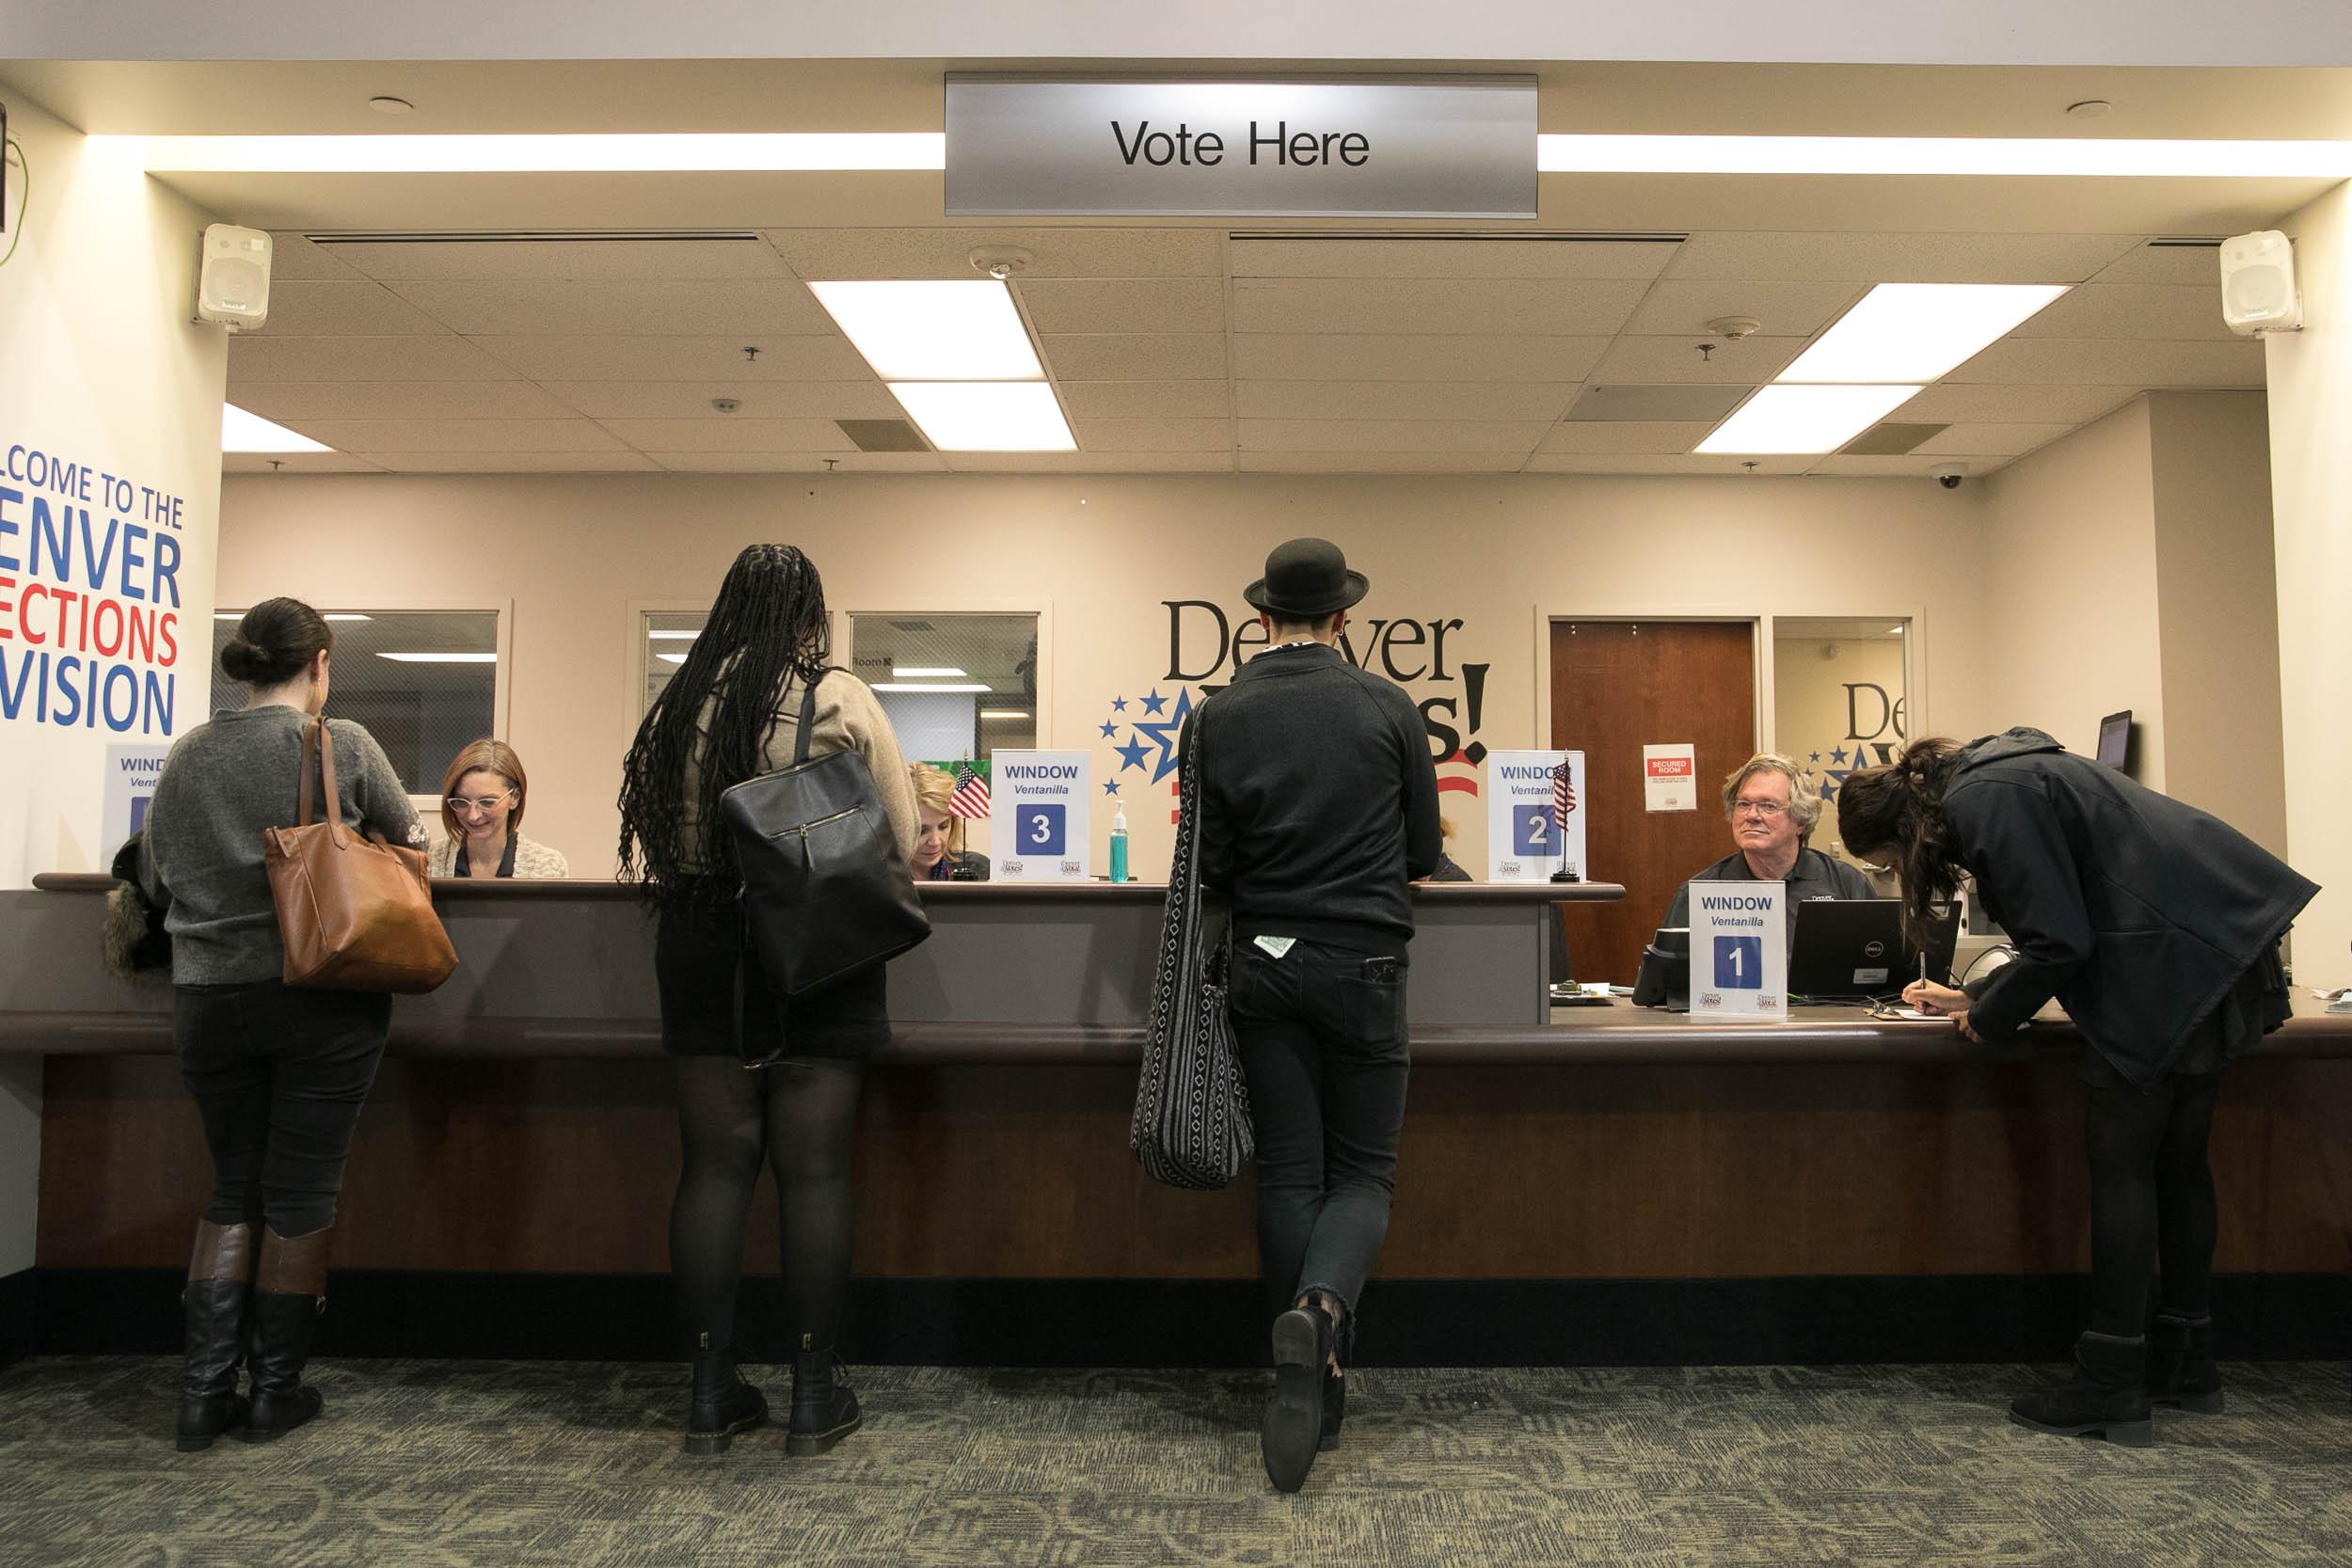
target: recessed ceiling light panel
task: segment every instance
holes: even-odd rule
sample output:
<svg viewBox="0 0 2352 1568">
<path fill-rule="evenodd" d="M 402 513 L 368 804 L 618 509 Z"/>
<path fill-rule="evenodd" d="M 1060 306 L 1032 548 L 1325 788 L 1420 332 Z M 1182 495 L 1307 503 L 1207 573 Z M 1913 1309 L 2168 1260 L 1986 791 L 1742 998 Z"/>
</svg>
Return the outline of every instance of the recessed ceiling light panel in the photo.
<svg viewBox="0 0 2352 1568">
<path fill-rule="evenodd" d="M 1042 368 L 1008 288 L 994 279 L 961 280 L 817 281 L 808 287 L 875 371 L 885 381 L 1029 381 L 1042 378 Z"/>
<path fill-rule="evenodd" d="M 1921 389 L 1915 386 L 1772 386 L 1765 387 L 1693 449 L 1697 453 L 1747 455 L 1818 454 L 1835 451 Z"/>
<path fill-rule="evenodd" d="M 1077 448 L 1051 387 L 1041 382 L 1021 383 L 894 383 L 889 388 L 934 447 L 946 451 L 1068 451 Z"/>
<path fill-rule="evenodd" d="M 1926 383 L 1935 380 L 1999 339 L 2067 291 L 2065 285 L 1896 284 L 1879 284 L 1774 379 L 1783 383 Z"/>
</svg>

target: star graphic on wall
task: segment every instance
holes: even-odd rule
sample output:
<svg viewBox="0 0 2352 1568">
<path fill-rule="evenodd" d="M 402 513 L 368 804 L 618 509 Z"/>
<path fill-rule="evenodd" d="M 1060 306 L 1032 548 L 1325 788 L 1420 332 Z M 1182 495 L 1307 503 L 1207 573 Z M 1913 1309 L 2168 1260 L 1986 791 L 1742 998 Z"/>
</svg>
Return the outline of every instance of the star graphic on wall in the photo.
<svg viewBox="0 0 2352 1568">
<path fill-rule="evenodd" d="M 1127 744 L 1117 747 L 1116 750 L 1121 760 L 1121 769 L 1131 768 L 1140 769 L 1145 768 L 1150 750 L 1142 741 L 1131 741 Z"/>
<path fill-rule="evenodd" d="M 1101 736 L 1107 738 L 1115 738 L 1117 727 L 1114 722 L 1106 721 L 1100 727 Z"/>
<path fill-rule="evenodd" d="M 1146 715 L 1158 715 L 1166 705 L 1168 700 L 1158 694 L 1155 689 L 1142 700 Z"/>
<path fill-rule="evenodd" d="M 1833 749 L 1832 759 L 1834 764 L 1844 764 L 1847 759 L 1847 754 L 1843 747 Z"/>
<path fill-rule="evenodd" d="M 1113 698 L 1112 706 L 1114 712 L 1124 712 L 1127 705 L 1127 700 L 1122 696 Z"/>
<path fill-rule="evenodd" d="M 1818 765 L 1821 759 L 1820 754 L 1817 750 L 1809 753 L 1808 759 L 1810 763 Z"/>
<path fill-rule="evenodd" d="M 1136 724 L 1134 733 L 1151 742 L 1157 752 L 1150 781 L 1155 784 L 1178 769 L 1177 735 L 1193 707 L 1188 690 L 1180 689 L 1172 711 L 1164 721 Z M 1168 700 L 1154 693 L 1152 700 L 1165 705 Z"/>
<path fill-rule="evenodd" d="M 1105 782 L 1103 787 L 1105 795 L 1117 797 L 1119 791 L 1119 787 L 1116 782 Z"/>
</svg>

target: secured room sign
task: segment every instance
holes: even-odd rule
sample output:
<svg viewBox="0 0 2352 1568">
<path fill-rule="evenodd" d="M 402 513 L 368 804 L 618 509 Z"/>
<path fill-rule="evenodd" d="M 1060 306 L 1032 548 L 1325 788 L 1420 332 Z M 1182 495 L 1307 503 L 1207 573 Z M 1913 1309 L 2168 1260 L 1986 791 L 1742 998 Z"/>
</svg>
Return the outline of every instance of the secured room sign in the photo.
<svg viewBox="0 0 2352 1568">
<path fill-rule="evenodd" d="M 1536 91 L 1532 75 L 1316 83 L 1120 81 L 949 76 L 946 90 L 946 212 L 950 215 L 1150 215 L 1390 216 L 1533 219 L 1536 214 Z"/>
</svg>

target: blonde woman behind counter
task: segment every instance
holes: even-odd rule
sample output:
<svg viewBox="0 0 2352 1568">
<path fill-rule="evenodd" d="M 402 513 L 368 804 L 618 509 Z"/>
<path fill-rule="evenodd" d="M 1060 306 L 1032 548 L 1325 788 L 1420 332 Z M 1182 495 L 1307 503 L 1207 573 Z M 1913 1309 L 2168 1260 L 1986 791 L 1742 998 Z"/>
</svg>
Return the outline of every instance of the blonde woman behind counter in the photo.
<svg viewBox="0 0 2352 1568">
<path fill-rule="evenodd" d="M 436 878 L 565 879 L 569 869 L 564 855 L 520 835 L 528 798 L 527 777 L 519 756 L 508 744 L 486 736 L 468 744 L 453 757 L 444 777 L 440 816 L 448 836 L 431 850 L 427 875 Z"/>
<path fill-rule="evenodd" d="M 964 834 L 952 808 L 956 788 L 955 781 L 946 770 L 926 763 L 909 764 L 908 772 L 916 800 L 918 815 L 918 835 L 908 864 L 915 879 L 983 881 L 991 879 L 988 856 L 954 846 Z"/>
</svg>

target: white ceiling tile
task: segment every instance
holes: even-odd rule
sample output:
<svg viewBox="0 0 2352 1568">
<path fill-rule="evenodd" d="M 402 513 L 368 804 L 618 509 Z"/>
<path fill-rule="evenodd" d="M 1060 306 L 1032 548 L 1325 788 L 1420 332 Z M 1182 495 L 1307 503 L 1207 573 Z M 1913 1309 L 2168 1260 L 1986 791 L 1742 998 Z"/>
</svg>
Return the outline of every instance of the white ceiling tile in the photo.
<svg viewBox="0 0 2352 1568">
<path fill-rule="evenodd" d="M 1930 478 L 1933 469 L 1955 460 L 1947 455 L 1909 454 L 1889 456 L 1861 456 L 1833 455 L 1818 460 L 1810 471 L 1817 475 L 1836 477 L 1902 477 Z M 1966 464 L 1969 480 L 1982 479 L 2012 461 L 2006 456 L 1979 454 L 1969 457 Z"/>
<path fill-rule="evenodd" d="M 373 280 L 354 278 L 338 280 L 273 280 L 269 293 L 269 314 L 262 335 L 289 337 L 430 335 L 445 334 L 449 328 Z"/>
<path fill-rule="evenodd" d="M 242 452 L 224 452 L 222 460 L 224 473 L 270 474 L 279 472 L 296 474 L 373 472 L 383 471 L 378 465 L 367 459 L 341 451 L 272 454 Z"/>
<path fill-rule="evenodd" d="M 514 381 L 294 383 L 237 382 L 230 387 L 228 402 L 277 421 L 302 420 L 516 419 L 570 417 L 576 410 L 531 382 Z"/>
<path fill-rule="evenodd" d="M 1020 279 L 1203 277 L 1223 276 L 1223 238 L 1217 230 L 1202 229 L 1008 229 L 960 227 L 926 229 L 773 230 L 765 234 L 799 276 L 810 279 L 965 278 L 981 276 L 969 260 L 975 247 L 1025 249 L 1031 258 Z"/>
<path fill-rule="evenodd" d="M 1867 292 L 1864 286 L 1849 282 L 1667 281 L 1653 284 L 1623 329 L 1632 335 L 1689 337 L 1712 334 L 1707 324 L 1723 317 L 1747 317 L 1758 322 L 1761 335 L 1810 337 L 1839 316 Z"/>
<path fill-rule="evenodd" d="M 2126 253 L 2089 280 L 2095 284 L 2141 283 L 2219 286 L 2218 241 L 2210 244 L 2177 245 L 2143 245 Z"/>
<path fill-rule="evenodd" d="M 1260 240 L 1238 235 L 1232 243 L 1232 271 L 1234 277 L 1489 278 L 1549 279 L 1648 278 L 1657 276 L 1677 249 L 1675 242 L 1483 235 L 1420 239 L 1287 238 Z"/>
<path fill-rule="evenodd" d="M 2067 423 L 2019 423 L 1955 422 L 1912 450 L 1908 455 L 2022 455 L 2069 433 L 2077 426 Z"/>
<path fill-rule="evenodd" d="M 1771 380 L 1806 346 L 1806 338 L 1756 336 L 1736 341 L 1692 337 L 1627 337 L 1616 340 L 1586 379 L 1595 384 L 1738 384 L 1755 386 Z"/>
<path fill-rule="evenodd" d="M 952 472 L 1073 473 L 1182 473 L 1232 471 L 1234 463 L 1230 451 L 1128 453 L 1080 451 L 1050 453 L 982 452 L 951 452 L 944 454 Z"/>
<path fill-rule="evenodd" d="M 2254 340 L 2227 342 L 2185 341 L 2136 341 L 2109 339 L 2010 338 L 1996 343 L 1946 375 L 1945 382 L 2135 385 L 2144 388 L 2207 387 L 2259 388 L 2265 387 L 2265 345 Z"/>
<path fill-rule="evenodd" d="M 1239 426 L 1239 444 L 1245 451 L 1361 452 L 1403 450 L 1428 452 L 1527 453 L 1544 436 L 1549 425 L 1535 421 L 1494 422 L 1480 421 L 1382 420 L 1242 420 Z"/>
<path fill-rule="evenodd" d="M 1081 279 L 1030 279 L 1025 277 L 1018 284 L 1020 297 L 1039 333 L 1207 333 L 1223 331 L 1225 324 L 1224 283 L 1215 278 Z"/>
<path fill-rule="evenodd" d="M 454 336 L 334 337 L 278 337 L 240 333 L 229 339 L 229 384 L 232 388 L 247 382 L 323 382 L 501 380 L 516 378 L 516 371 L 473 344 Z"/>
<path fill-rule="evenodd" d="M 681 281 L 573 281 L 567 280 L 409 282 L 396 286 L 401 296 L 462 336 L 585 334 L 686 336 L 741 333 L 743 343 L 759 343 L 763 336 L 834 333 L 834 324 L 803 283 L 787 278 Z"/>
<path fill-rule="evenodd" d="M 1945 382 L 1930 386 L 1886 417 L 1902 422 L 2048 422 L 2081 424 L 2098 418 L 2139 395 L 2140 388 L 2119 386 L 2032 386 Z"/>
<path fill-rule="evenodd" d="M 652 451 L 647 454 L 663 468 L 682 472 L 789 472 L 793 473 L 864 472 L 945 472 L 947 467 L 944 455 L 933 451 L 905 452 L 865 452 L 848 445 L 821 452 L 703 451 Z"/>
<path fill-rule="evenodd" d="M 1670 278 L 1815 282 L 2016 282 L 2072 283 L 2087 278 L 2139 243 L 2137 235 L 1845 232 L 1718 232 L 1690 234 L 1666 274 Z"/>
<path fill-rule="evenodd" d="M 2221 291 L 2217 280 L 2195 285 L 2129 284 L 2090 284 L 2074 288 L 2011 331 L 2010 338 L 2119 338 L 2139 340 L 2173 340 L 2240 341 L 2222 320 Z"/>
<path fill-rule="evenodd" d="M 1175 451 L 1223 451 L 1231 449 L 1232 436 L 1228 420 L 1220 419 L 1123 419 L 1082 420 L 1075 421 L 1074 433 L 1081 446 L 1087 450 L 1123 452 Z"/>
<path fill-rule="evenodd" d="M 618 450 L 623 444 L 591 420 L 575 418 L 525 420 L 299 420 L 289 427 L 332 447 L 374 457 L 381 452 L 589 452 Z"/>
<path fill-rule="evenodd" d="M 305 233 L 295 230 L 271 231 L 273 244 L 271 272 L 273 288 L 280 280 L 326 279 L 353 279 L 361 276 L 329 252 L 311 243 Z"/>
<path fill-rule="evenodd" d="M 723 418 L 753 420 L 801 419 L 901 419 L 904 412 L 880 381 L 777 382 L 715 379 L 708 381 L 550 381 L 544 388 L 564 406 L 601 420 L 627 419 L 671 420 Z M 712 399 L 733 398 L 742 405 L 733 416 L 720 416 L 711 406 Z"/>
<path fill-rule="evenodd" d="M 1244 381 L 1235 387 L 1235 408 L 1249 419 L 1364 420 L 1551 420 L 1558 418 L 1581 385 L 1573 382 L 1525 382 L 1521 383 L 1319 381 Z"/>
<path fill-rule="evenodd" d="M 1818 460 L 1811 456 L 1764 456 L 1745 457 L 1711 454 L 1609 454 L 1548 452 L 1535 454 L 1526 465 L 1527 472 L 1638 475 L 1719 475 L 1763 478 L 1800 475 Z"/>
<path fill-rule="evenodd" d="M 665 337 L 548 335 L 544 336 L 492 336 L 469 341 L 517 372 L 538 381 L 821 381 L 870 379 L 872 374 L 858 353 L 839 336 L 785 335 L 768 338 L 755 360 L 746 357 L 740 336 Z"/>
<path fill-rule="evenodd" d="M 1227 338 L 1221 333 L 1174 334 L 1042 334 L 1041 346 L 1052 376 L 1057 381 L 1172 380 L 1224 379 L 1227 375 Z"/>
<path fill-rule="evenodd" d="M 1715 421 L 1666 421 L 1619 420 L 1568 422 L 1553 427 L 1537 450 L 1545 453 L 1576 453 L 1663 454 L 1687 453 L 1715 427 Z"/>
<path fill-rule="evenodd" d="M 1057 384 L 1064 405 L 1073 418 L 1097 420 L 1129 418 L 1223 418 L 1231 412 L 1231 399 L 1224 382 L 1208 380 L 1130 382 L 1098 382 L 1063 380 Z"/>
<path fill-rule="evenodd" d="M 681 280 L 789 277 L 788 269 L 765 241 L 752 237 L 737 240 L 706 238 L 685 239 L 364 241 L 326 241 L 320 248 L 361 273 L 389 283 L 432 280 Z"/>
<path fill-rule="evenodd" d="M 1243 451 L 1237 464 L 1243 471 L 1268 472 L 1357 474 L 1419 473 L 1504 473 L 1518 471 L 1524 458 L 1519 453 L 1376 451 Z"/>
<path fill-rule="evenodd" d="M 612 419 L 602 421 L 607 431 L 639 451 L 672 452 L 819 452 L 859 450 L 833 420 L 822 419 L 760 419 L 748 417 L 709 415 L 701 419 Z"/>
<path fill-rule="evenodd" d="M 445 473 L 651 472 L 660 470 L 649 457 L 623 447 L 607 451 L 461 451 L 370 452 L 370 457 L 388 470 L 399 472 Z"/>
<path fill-rule="evenodd" d="M 1446 381 L 1555 383 L 1583 379 L 1610 341 L 1600 337 L 1457 336 L 1236 334 L 1232 340 L 1236 379 Z"/>
<path fill-rule="evenodd" d="M 1474 334 L 1505 331 L 1554 337 L 1609 335 L 1620 329 L 1649 285 L 1644 280 L 1609 279 L 1578 281 L 1391 279 L 1243 279 L 1234 284 L 1234 330 L 1245 333 L 1362 334 Z"/>
<path fill-rule="evenodd" d="M 1661 422 L 1719 421 L 1754 388 L 1744 384 L 1713 385 L 1698 384 L 1669 385 L 1609 384 L 1596 382 L 1586 384 L 1562 418 L 1570 422 L 1645 421 Z"/>
</svg>

